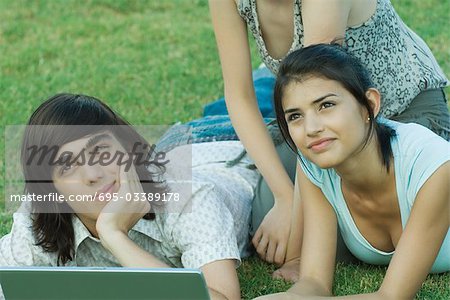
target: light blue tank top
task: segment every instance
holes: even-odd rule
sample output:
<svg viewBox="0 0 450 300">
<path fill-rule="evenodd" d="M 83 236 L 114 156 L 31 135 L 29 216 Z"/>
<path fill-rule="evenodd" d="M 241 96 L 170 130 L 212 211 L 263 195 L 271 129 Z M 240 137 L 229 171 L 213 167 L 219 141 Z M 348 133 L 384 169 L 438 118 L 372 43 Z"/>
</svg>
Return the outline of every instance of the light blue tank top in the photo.
<svg viewBox="0 0 450 300">
<path fill-rule="evenodd" d="M 441 166 L 450 159 L 450 143 L 433 133 L 425 127 L 415 124 L 404 124 L 388 120 L 382 118 L 382 122 L 395 129 L 397 134 L 391 141 L 393 151 L 397 193 L 401 217 L 402 228 L 404 229 L 408 220 L 418 192 L 427 179 Z M 386 252 L 378 250 L 369 243 L 360 232 L 352 218 L 343 196 L 341 186 L 341 179 L 334 169 L 321 169 L 300 154 L 299 162 L 307 177 L 320 188 L 334 209 L 343 238 L 350 251 L 360 260 L 370 264 L 381 265 L 388 265 L 395 252 Z M 449 229 L 430 273 L 437 273 L 450 271 L 450 231 Z"/>
</svg>

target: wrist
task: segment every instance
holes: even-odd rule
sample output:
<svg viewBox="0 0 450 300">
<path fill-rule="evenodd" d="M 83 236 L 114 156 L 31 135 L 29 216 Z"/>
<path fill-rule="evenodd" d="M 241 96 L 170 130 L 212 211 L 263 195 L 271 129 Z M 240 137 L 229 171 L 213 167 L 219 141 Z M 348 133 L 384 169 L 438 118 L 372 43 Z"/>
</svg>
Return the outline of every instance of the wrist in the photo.
<svg viewBox="0 0 450 300">
<path fill-rule="evenodd" d="M 117 229 L 109 229 L 107 230 L 100 230 L 99 229 L 98 234 L 100 241 L 105 248 L 112 252 L 112 248 L 116 245 L 122 243 L 123 239 L 128 239 L 128 237 L 127 233 Z"/>
<path fill-rule="evenodd" d="M 315 280 L 310 278 L 300 278 L 299 281 L 294 284 L 288 291 L 288 292 L 296 295 L 307 296 L 315 296 L 328 297 L 332 296 L 332 294 L 331 289 L 328 289 L 320 284 Z"/>
<path fill-rule="evenodd" d="M 392 300 L 405 299 L 403 300 L 413 299 L 414 297 L 415 296 L 410 297 L 406 297 L 403 295 L 401 295 L 386 291 L 384 288 L 384 290 L 380 288 L 379 290 L 371 294 L 369 294 L 373 296 L 373 299 L 381 299 Z"/>
<path fill-rule="evenodd" d="M 285 261 L 283 265 L 296 265 L 300 263 L 300 256 L 296 255 L 292 255 L 294 256 L 286 256 L 286 257 Z"/>
<path fill-rule="evenodd" d="M 282 203 L 289 204 L 289 205 L 293 203 L 294 195 L 294 186 L 292 185 L 288 185 L 283 188 L 271 189 L 272 193 L 273 193 L 274 199 L 275 204 Z"/>
</svg>

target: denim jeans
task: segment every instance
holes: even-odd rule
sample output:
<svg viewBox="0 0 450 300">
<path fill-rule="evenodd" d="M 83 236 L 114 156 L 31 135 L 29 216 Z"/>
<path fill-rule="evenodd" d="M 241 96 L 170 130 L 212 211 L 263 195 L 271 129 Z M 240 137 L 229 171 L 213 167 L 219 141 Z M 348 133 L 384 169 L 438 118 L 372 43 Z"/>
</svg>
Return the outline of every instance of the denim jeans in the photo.
<svg viewBox="0 0 450 300">
<path fill-rule="evenodd" d="M 189 144 L 208 142 L 234 140 L 239 140 L 228 115 L 218 115 L 216 116 L 208 116 L 197 119 L 184 124 L 177 124 L 171 127 L 161 138 L 157 143 L 157 149 L 160 151 L 168 151 L 178 146 Z M 266 123 L 275 143 L 278 144 L 283 140 L 280 134 L 274 118 L 264 118 L 264 122 Z"/>
</svg>

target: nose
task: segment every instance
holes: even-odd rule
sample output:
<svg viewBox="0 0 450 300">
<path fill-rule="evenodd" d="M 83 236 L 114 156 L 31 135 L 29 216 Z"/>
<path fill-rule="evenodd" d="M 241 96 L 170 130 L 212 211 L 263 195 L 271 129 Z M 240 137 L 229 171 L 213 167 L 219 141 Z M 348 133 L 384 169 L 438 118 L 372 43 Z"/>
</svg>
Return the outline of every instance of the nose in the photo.
<svg viewBox="0 0 450 300">
<path fill-rule="evenodd" d="M 99 181 L 104 175 L 104 171 L 102 166 L 97 163 L 98 164 L 93 164 L 85 163 L 87 164 L 83 166 L 83 180 L 87 185 L 91 185 Z"/>
<path fill-rule="evenodd" d="M 305 131 L 308 136 L 315 136 L 324 130 L 323 123 L 320 117 L 319 117 L 315 115 L 309 115 L 305 117 L 304 123 Z"/>
</svg>

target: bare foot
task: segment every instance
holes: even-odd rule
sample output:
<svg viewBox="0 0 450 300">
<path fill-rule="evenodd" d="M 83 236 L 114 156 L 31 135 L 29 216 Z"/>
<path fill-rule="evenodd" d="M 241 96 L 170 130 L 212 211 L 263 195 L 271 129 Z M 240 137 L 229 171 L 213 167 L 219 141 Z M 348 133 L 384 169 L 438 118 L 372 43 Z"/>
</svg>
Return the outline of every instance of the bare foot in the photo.
<svg viewBox="0 0 450 300">
<path fill-rule="evenodd" d="M 280 268 L 273 272 L 272 277 L 277 279 L 281 279 L 292 282 L 297 282 L 299 278 L 299 270 L 300 260 L 298 257 L 287 262 L 280 267 Z"/>
</svg>

